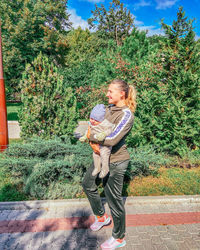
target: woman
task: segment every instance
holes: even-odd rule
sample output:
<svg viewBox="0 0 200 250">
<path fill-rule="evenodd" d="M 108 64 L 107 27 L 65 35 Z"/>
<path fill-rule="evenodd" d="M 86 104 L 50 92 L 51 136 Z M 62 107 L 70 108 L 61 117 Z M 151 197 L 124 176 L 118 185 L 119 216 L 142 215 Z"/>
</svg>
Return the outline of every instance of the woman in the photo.
<svg viewBox="0 0 200 250">
<path fill-rule="evenodd" d="M 110 209 L 114 224 L 111 238 L 104 242 L 101 246 L 102 249 L 113 249 L 124 246 L 126 245 L 125 236 L 125 210 L 122 197 L 122 192 L 124 175 L 128 166 L 130 156 L 126 148 L 125 139 L 132 127 L 133 123 L 133 113 L 136 107 L 136 92 L 133 86 L 129 86 L 125 81 L 117 79 L 110 83 L 107 94 L 109 104 L 111 104 L 106 110 L 105 119 L 116 125 L 114 131 L 108 136 L 107 136 L 103 142 L 97 140 L 94 135 L 90 134 L 90 141 L 98 143 L 105 146 L 112 146 L 112 149 L 110 158 L 109 173 L 103 180 L 104 192 Z M 104 208 L 101 202 L 100 196 L 97 190 L 96 180 L 97 176 L 92 176 L 93 166 L 88 169 L 83 181 L 83 187 L 95 216 L 95 222 L 90 226 L 91 230 L 96 231 L 100 230 L 104 226 L 110 224 L 110 217 L 105 213 Z"/>
</svg>

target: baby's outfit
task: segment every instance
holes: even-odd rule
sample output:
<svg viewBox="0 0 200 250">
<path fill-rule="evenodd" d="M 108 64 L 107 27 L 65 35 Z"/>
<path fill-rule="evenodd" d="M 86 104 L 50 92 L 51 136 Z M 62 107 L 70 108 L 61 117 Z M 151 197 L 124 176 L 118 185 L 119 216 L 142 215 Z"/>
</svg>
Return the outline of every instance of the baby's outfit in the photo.
<svg viewBox="0 0 200 250">
<path fill-rule="evenodd" d="M 113 129 L 114 129 L 115 125 L 110 122 L 106 119 L 104 119 L 105 113 L 105 107 L 103 104 L 99 104 L 95 106 L 91 112 L 90 117 L 91 118 L 99 122 L 97 125 L 93 125 L 90 123 L 87 133 L 87 138 L 89 138 L 91 133 L 95 135 L 99 141 L 104 141 L 105 137 L 112 133 Z M 103 146 L 96 143 L 90 142 L 90 146 L 92 147 L 93 151 L 94 169 L 92 173 L 93 176 L 97 175 L 100 171 L 99 177 L 102 178 L 106 176 L 108 174 L 109 170 L 109 160 L 112 148 L 113 147 Z"/>
</svg>

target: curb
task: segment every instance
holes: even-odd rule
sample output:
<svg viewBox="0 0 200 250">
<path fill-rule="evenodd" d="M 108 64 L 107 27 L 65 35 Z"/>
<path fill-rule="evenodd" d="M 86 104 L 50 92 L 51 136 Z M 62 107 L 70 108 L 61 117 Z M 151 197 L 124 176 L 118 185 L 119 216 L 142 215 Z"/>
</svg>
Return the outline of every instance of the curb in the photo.
<svg viewBox="0 0 200 250">
<path fill-rule="evenodd" d="M 8 202 L 0 202 L 0 210 L 20 210 L 41 209 L 52 209 L 64 207 L 71 207 L 82 206 L 86 207 L 86 206 L 90 207 L 89 202 L 87 198 L 83 198 L 81 199 L 74 199 L 52 200 L 38 200 L 30 201 Z M 180 205 L 187 204 L 198 204 L 200 209 L 200 195 L 178 195 L 176 196 L 149 196 L 127 197 L 123 197 L 126 206 L 133 205 L 154 204 L 182 204 Z M 101 199 L 104 203 L 107 200 L 104 198 Z"/>
</svg>

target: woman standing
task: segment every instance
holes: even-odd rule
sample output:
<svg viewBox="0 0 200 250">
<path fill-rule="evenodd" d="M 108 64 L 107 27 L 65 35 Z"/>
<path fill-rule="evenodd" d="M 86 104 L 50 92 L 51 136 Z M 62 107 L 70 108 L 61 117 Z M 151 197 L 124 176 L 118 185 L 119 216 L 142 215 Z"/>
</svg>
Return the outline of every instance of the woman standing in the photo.
<svg viewBox="0 0 200 250">
<path fill-rule="evenodd" d="M 113 249 L 125 246 L 126 245 L 125 236 L 125 211 L 122 194 L 124 175 L 128 166 L 130 156 L 126 148 L 125 139 L 132 127 L 133 123 L 133 116 L 136 106 L 136 92 L 133 86 L 129 86 L 125 81 L 117 79 L 112 81 L 109 86 L 107 94 L 109 105 L 106 111 L 105 119 L 116 125 L 114 130 L 102 143 L 95 138 L 95 135 L 90 134 L 90 141 L 98 143 L 105 146 L 112 146 L 112 149 L 110 159 L 109 173 L 103 180 L 104 192 L 110 209 L 114 224 L 111 238 L 104 242 L 101 246 L 102 249 Z M 100 230 L 104 226 L 109 224 L 111 219 L 105 212 L 97 188 L 96 181 L 97 175 L 92 177 L 93 165 L 88 170 L 83 181 L 83 187 L 95 216 L 95 222 L 90 226 L 91 230 L 96 231 Z"/>
</svg>

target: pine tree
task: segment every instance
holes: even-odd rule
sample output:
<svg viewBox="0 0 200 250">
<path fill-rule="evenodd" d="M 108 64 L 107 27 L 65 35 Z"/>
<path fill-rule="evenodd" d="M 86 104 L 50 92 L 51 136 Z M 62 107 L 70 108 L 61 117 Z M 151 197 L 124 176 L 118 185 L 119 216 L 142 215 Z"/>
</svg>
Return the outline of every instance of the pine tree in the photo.
<svg viewBox="0 0 200 250">
<path fill-rule="evenodd" d="M 110 2 L 109 10 L 106 10 L 105 6 L 102 3 L 100 8 L 96 5 L 95 4 L 96 10 L 92 11 L 93 17 L 88 19 L 88 22 L 90 29 L 96 29 L 99 36 L 105 38 L 109 39 L 113 39 L 116 41 L 117 45 L 121 45 L 126 36 L 128 36 L 130 32 L 133 27 L 133 21 L 134 19 L 132 14 L 124 6 L 125 5 L 119 1 L 121 0 L 112 0 L 111 4 Z"/>
</svg>

